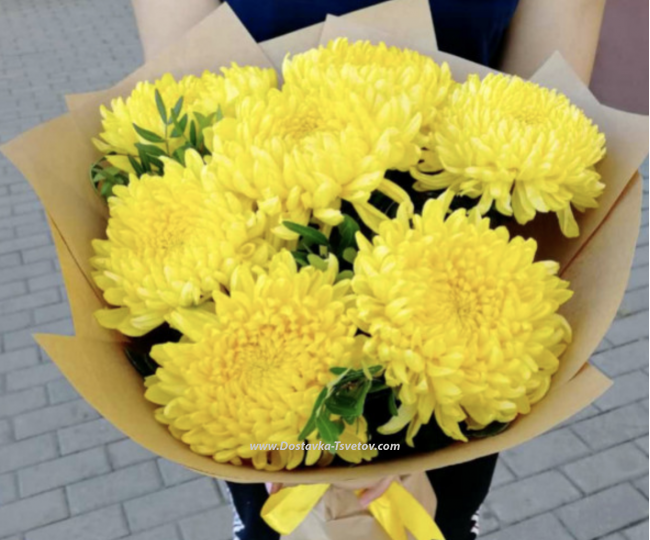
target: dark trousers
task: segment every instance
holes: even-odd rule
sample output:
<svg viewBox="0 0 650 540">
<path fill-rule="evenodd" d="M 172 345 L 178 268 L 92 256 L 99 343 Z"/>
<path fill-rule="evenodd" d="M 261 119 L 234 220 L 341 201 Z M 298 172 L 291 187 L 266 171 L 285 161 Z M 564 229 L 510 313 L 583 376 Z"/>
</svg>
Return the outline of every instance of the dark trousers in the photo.
<svg viewBox="0 0 650 540">
<path fill-rule="evenodd" d="M 447 540 L 473 540 L 477 537 L 473 531 L 475 525 L 474 516 L 487 496 L 497 461 L 497 454 L 470 462 L 442 469 L 426 472 L 438 499 L 436 522 Z M 239 484 L 227 482 L 233 501 L 244 528 L 237 533 L 238 540 L 279 540 L 279 535 L 267 526 L 260 516 L 261 510 L 268 496 L 265 486 L 261 484 Z"/>
</svg>

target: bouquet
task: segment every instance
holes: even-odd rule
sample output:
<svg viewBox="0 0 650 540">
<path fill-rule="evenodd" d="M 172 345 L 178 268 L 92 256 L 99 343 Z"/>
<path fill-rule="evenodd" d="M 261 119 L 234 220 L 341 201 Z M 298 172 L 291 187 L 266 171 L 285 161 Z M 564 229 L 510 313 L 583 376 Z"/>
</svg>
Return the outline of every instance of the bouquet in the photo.
<svg viewBox="0 0 650 540">
<path fill-rule="evenodd" d="M 647 119 L 602 107 L 556 56 L 530 81 L 494 72 L 435 50 L 427 2 L 396 0 L 257 46 L 225 5 L 154 60 L 108 91 L 69 97 L 70 113 L 25 134 L 2 148 L 33 184 L 47 209 L 70 298 L 76 337 L 38 336 L 38 340 L 87 400 L 127 435 L 155 452 L 206 474 L 237 481 L 280 481 L 308 485 L 271 500 L 267 521 L 288 535 L 334 481 L 415 472 L 462 462 L 509 448 L 544 432 L 587 406 L 607 388 L 608 381 L 585 362 L 603 336 L 622 297 L 638 227 L 640 184 L 633 174 L 647 147 Z M 399 524 L 415 531 L 425 518 L 401 510 L 397 485 L 383 501 L 397 512 Z M 371 512 L 394 539 L 394 526 L 377 505 Z M 283 512 L 311 500 L 292 523 Z M 392 32 L 360 26 L 365 21 Z"/>
</svg>

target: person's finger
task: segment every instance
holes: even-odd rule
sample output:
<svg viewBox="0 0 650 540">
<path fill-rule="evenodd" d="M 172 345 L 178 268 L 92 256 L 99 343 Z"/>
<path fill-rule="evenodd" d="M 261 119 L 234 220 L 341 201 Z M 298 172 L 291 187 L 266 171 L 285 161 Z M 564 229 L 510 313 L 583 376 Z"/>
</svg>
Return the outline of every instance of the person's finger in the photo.
<svg viewBox="0 0 650 540">
<path fill-rule="evenodd" d="M 384 478 L 374 485 L 364 491 L 359 498 L 359 501 L 362 507 L 365 508 L 372 502 L 383 495 L 389 487 L 394 481 L 398 481 L 398 478 L 394 476 L 390 476 L 385 478 Z"/>
<path fill-rule="evenodd" d="M 284 484 L 280 483 L 266 483 L 266 488 L 270 495 L 272 495 L 276 493 L 282 489 Z"/>
</svg>

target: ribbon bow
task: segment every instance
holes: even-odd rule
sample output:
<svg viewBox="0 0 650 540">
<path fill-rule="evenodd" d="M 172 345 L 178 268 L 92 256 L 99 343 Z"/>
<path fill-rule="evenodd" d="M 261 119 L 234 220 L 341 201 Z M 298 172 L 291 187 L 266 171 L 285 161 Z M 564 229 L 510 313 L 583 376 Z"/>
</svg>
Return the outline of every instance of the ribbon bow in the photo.
<svg viewBox="0 0 650 540">
<path fill-rule="evenodd" d="M 384 494 L 368 505 L 369 512 L 380 524 L 392 540 L 407 540 L 407 529 L 418 540 L 444 540 L 444 537 L 434 521 L 410 492 L 397 482 L 393 482 Z M 262 517 L 270 527 L 282 535 L 288 535 L 303 521 L 329 488 L 331 484 L 312 484 L 285 488 L 270 496 L 262 510 Z M 357 496 L 363 490 L 357 490 Z"/>
</svg>

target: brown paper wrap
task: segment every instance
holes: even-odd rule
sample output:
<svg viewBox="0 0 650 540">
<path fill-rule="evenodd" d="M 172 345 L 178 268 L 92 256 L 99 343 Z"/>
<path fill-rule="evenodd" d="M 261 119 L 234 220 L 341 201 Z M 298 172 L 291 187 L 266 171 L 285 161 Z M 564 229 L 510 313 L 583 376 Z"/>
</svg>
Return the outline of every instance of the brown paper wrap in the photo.
<svg viewBox="0 0 650 540">
<path fill-rule="evenodd" d="M 598 168 L 607 187 L 598 208 L 578 217 L 582 235 L 572 241 L 562 237 L 554 216 L 541 216 L 519 232 L 539 239 L 541 256 L 561 261 L 563 276 L 571 281 L 575 295 L 564 311 L 575 331 L 575 340 L 562 358 L 562 366 L 547 397 L 499 436 L 393 461 L 350 467 L 313 468 L 296 471 L 267 472 L 225 464 L 194 454 L 153 419 L 155 406 L 144 399 L 143 382 L 124 356 L 121 336 L 98 326 L 92 314 L 104 301 L 92 282 L 90 265 L 91 240 L 105 235 L 107 211 L 88 182 L 88 167 L 98 156 L 89 139 L 97 135 L 100 124 L 98 106 L 116 96 L 126 96 L 138 80 L 155 78 L 169 71 L 178 76 L 218 68 L 233 62 L 262 66 L 279 65 L 287 52 L 302 52 L 324 39 L 337 36 L 366 37 L 426 51 L 438 61 L 448 61 L 457 80 L 463 80 L 468 73 L 488 73 L 486 68 L 436 50 L 427 0 L 394 0 L 311 27 L 266 43 L 260 48 L 225 4 L 154 59 L 109 90 L 69 97 L 70 113 L 35 128 L 3 146 L 2 150 L 33 185 L 48 213 L 70 301 L 76 336 L 37 335 L 37 340 L 81 394 L 116 427 L 147 449 L 201 473 L 240 482 L 327 483 L 397 474 L 414 473 L 468 461 L 522 444 L 568 419 L 602 394 L 611 383 L 587 362 L 614 318 L 626 285 L 639 225 L 641 182 L 635 171 L 648 149 L 648 118 L 621 112 L 600 105 L 559 56 L 552 57 L 533 78 L 541 84 L 559 89 L 584 108 L 606 134 L 608 155 Z"/>
<path fill-rule="evenodd" d="M 354 539 L 391 540 L 381 526 L 371 514 L 361 506 L 353 490 L 363 488 L 362 483 L 355 482 L 334 483 L 303 522 L 290 535 L 282 536 L 282 540 L 311 540 Z M 414 474 L 400 476 L 400 482 L 421 505 L 430 516 L 436 516 L 437 499 L 426 474 L 422 472 Z M 412 540 L 410 534 L 407 539 Z"/>
</svg>

